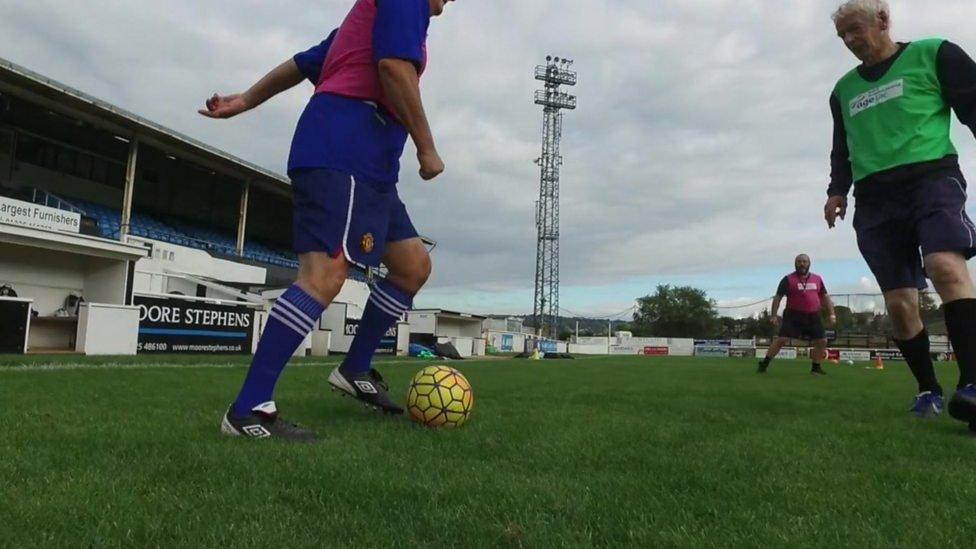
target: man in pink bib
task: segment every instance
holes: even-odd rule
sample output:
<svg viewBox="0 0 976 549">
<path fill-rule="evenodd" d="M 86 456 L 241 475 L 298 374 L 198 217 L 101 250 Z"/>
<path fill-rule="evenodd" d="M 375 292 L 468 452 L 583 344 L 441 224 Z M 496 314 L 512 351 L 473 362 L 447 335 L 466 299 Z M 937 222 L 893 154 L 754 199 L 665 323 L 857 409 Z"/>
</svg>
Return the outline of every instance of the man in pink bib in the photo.
<svg viewBox="0 0 976 549">
<path fill-rule="evenodd" d="M 820 363 L 825 357 L 827 344 L 826 333 L 820 314 L 821 309 L 826 305 L 831 325 L 836 322 L 834 306 L 828 294 L 822 278 L 817 274 L 810 272 L 811 261 L 808 255 L 802 254 L 795 259 L 795 271 L 782 279 L 772 305 L 772 322 L 780 327 L 779 335 L 768 350 L 767 355 L 759 364 L 758 373 L 765 373 L 771 362 L 790 338 L 809 340 L 814 345 L 811 353 L 812 365 L 811 373 L 815 375 L 825 375 Z M 787 301 L 786 309 L 781 320 L 778 313 L 781 301 L 785 296 Z"/>
<path fill-rule="evenodd" d="M 400 414 L 405 410 L 390 397 L 387 384 L 372 366 L 373 355 L 390 328 L 407 312 L 431 273 L 431 259 L 397 191 L 401 159 L 408 137 L 415 143 L 420 178 L 430 180 L 445 171 L 422 103 L 419 81 L 427 66 L 427 36 L 431 19 L 442 14 L 450 0 L 355 0 L 341 25 L 321 43 L 279 65 L 244 93 L 211 97 L 200 113 L 211 118 L 232 118 L 307 80 L 316 87 L 296 127 L 287 168 L 294 194 L 292 218 L 295 251 L 300 263 L 296 282 L 274 304 L 242 388 L 221 421 L 222 433 L 255 439 L 272 438 L 294 441 L 314 441 L 318 434 L 281 419 L 274 398 L 274 388 L 285 366 L 345 283 L 350 269 L 374 269 L 383 264 L 388 275 L 375 277 L 358 329 L 343 363 L 327 377 L 331 388 L 383 413 Z"/>
</svg>

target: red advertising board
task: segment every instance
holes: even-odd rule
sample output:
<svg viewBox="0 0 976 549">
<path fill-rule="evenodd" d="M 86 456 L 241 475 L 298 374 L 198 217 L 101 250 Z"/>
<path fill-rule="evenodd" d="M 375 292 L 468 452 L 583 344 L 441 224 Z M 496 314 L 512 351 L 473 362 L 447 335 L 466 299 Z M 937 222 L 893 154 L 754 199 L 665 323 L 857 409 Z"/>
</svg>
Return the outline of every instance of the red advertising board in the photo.
<svg viewBox="0 0 976 549">
<path fill-rule="evenodd" d="M 665 346 L 645 346 L 643 350 L 643 356 L 669 356 L 669 347 Z"/>
</svg>

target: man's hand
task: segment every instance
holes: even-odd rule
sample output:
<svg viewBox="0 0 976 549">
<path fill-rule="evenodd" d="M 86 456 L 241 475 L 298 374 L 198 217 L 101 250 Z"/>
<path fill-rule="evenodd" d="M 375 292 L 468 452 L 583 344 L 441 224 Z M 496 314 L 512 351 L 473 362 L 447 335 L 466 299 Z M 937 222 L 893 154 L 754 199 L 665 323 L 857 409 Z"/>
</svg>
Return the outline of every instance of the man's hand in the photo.
<svg viewBox="0 0 976 549">
<path fill-rule="evenodd" d="M 825 219 L 830 229 L 834 228 L 838 217 L 843 221 L 846 217 L 848 202 L 847 197 L 843 196 L 830 196 L 824 208 Z"/>
<path fill-rule="evenodd" d="M 210 118 L 221 119 L 230 118 L 251 109 L 245 99 L 243 94 L 236 94 L 225 96 L 214 94 L 211 98 L 206 101 L 206 109 L 202 109 L 197 112 L 202 115 Z"/>
<path fill-rule="evenodd" d="M 781 323 L 781 317 L 778 315 L 773 315 L 771 318 L 771 324 L 775 327 L 779 327 Z"/>
<path fill-rule="evenodd" d="M 445 170 L 445 166 L 437 151 L 433 149 L 429 151 L 418 152 L 417 156 L 420 166 L 419 173 L 422 179 L 426 181 L 433 179 L 439 175 Z"/>
</svg>

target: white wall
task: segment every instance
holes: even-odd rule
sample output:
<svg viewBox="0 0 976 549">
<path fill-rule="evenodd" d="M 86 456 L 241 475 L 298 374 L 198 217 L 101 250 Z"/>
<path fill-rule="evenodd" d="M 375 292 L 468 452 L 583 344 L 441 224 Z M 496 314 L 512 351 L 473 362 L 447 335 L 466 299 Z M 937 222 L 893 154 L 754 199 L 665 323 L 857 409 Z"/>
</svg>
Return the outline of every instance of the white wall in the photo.
<svg viewBox="0 0 976 549">
<path fill-rule="evenodd" d="M 442 343 L 451 342 L 457 350 L 459 355 L 464 358 L 472 357 L 473 353 L 473 338 L 459 337 L 438 337 L 437 339 L 438 343 Z"/>
<path fill-rule="evenodd" d="M 83 304 L 79 312 L 79 321 L 76 351 L 89 355 L 136 355 L 137 351 L 139 320 L 139 307 L 111 305 Z"/>
<path fill-rule="evenodd" d="M 609 344 L 607 337 L 603 336 L 604 337 L 579 337 L 576 342 L 576 344 L 584 346 L 595 346 L 602 345 L 605 350 Z"/>
<path fill-rule="evenodd" d="M 158 294 L 165 293 L 165 275 L 141 272 L 136 271 L 134 275 L 134 290 L 140 293 L 149 293 Z"/>
<path fill-rule="evenodd" d="M 504 352 L 515 352 L 519 353 L 523 351 L 525 347 L 525 342 L 526 338 L 524 334 L 510 332 L 488 331 L 486 336 L 488 340 L 488 344 L 494 347 L 500 351 L 502 350 L 502 338 L 507 335 L 512 337 L 512 349 Z"/>
<path fill-rule="evenodd" d="M 179 293 L 186 296 L 196 296 L 197 284 L 182 278 L 176 277 L 166 277 L 164 284 L 164 293 L 170 294 L 175 293 Z"/>
<path fill-rule="evenodd" d="M 607 355 L 607 345 L 577 344 L 569 344 L 568 351 L 571 354 L 596 355 Z"/>
<path fill-rule="evenodd" d="M 435 328 L 437 321 L 435 314 L 436 313 L 430 312 L 419 313 L 421 312 L 408 311 L 407 316 L 411 329 L 411 333 L 416 334 L 434 334 Z"/>
<path fill-rule="evenodd" d="M 177 292 L 183 295 L 193 297 L 197 296 L 197 288 L 198 284 L 194 281 L 184 278 L 180 275 L 174 275 L 136 271 L 134 288 L 137 293 L 166 294 Z M 239 301 L 241 297 L 240 292 L 229 286 L 226 291 L 210 286 L 205 286 L 205 293 L 203 297 L 227 301 Z"/>
<path fill-rule="evenodd" d="M 438 317 L 437 322 L 437 336 L 441 336 L 453 338 L 460 337 L 463 335 L 463 324 L 457 320 L 450 318 Z"/>
<path fill-rule="evenodd" d="M 266 281 L 266 269 L 213 257 L 205 251 L 171 244 L 145 238 L 129 236 L 129 242 L 144 242 L 152 245 L 152 256 L 140 260 L 136 266 L 136 272 L 148 274 L 163 274 L 169 272 L 186 274 L 225 283 L 231 283 L 261 285 Z M 149 288 L 136 287 L 136 292 L 149 292 Z M 192 292 L 187 295 L 195 295 L 195 283 Z"/>
<path fill-rule="evenodd" d="M 80 256 L 54 251 L 40 250 L 0 243 L 0 284 L 8 282 L 21 297 L 34 299 L 34 308 L 42 316 L 50 316 L 63 305 L 66 297 L 71 291 L 83 293 L 86 277 L 84 268 L 79 268 Z"/>
<path fill-rule="evenodd" d="M 437 336 L 457 337 L 474 338 L 481 337 L 482 331 L 482 322 L 478 319 L 463 319 L 441 316 L 437 319 Z"/>
<path fill-rule="evenodd" d="M 409 322 L 398 322 L 397 354 L 399 356 L 405 356 L 409 354 L 410 334 L 411 334 Z"/>
<path fill-rule="evenodd" d="M 264 311 L 256 311 L 253 330 L 252 345 L 251 355 L 255 353 L 261 336 L 269 318 L 268 313 Z"/>
<path fill-rule="evenodd" d="M 669 339 L 670 353 L 671 356 L 694 356 L 694 339 L 676 338 Z"/>
<path fill-rule="evenodd" d="M 622 345 L 614 341 L 610 349 L 610 354 L 627 355 L 636 355 L 643 351 L 643 347 L 669 347 L 670 356 L 694 356 L 694 339 L 670 338 L 631 338 Z M 581 343 L 569 345 L 569 353 L 576 354 L 608 355 L 607 337 L 587 338 L 580 338 Z"/>
<path fill-rule="evenodd" d="M 315 330 L 310 334 L 311 340 L 311 347 L 310 352 L 311 356 L 328 356 L 330 353 L 332 331 L 328 330 Z"/>
<path fill-rule="evenodd" d="M 485 329 L 491 331 L 504 332 L 508 330 L 508 324 L 507 319 L 496 319 L 490 318 L 485 321 Z"/>
<path fill-rule="evenodd" d="M 348 318 L 361 319 L 370 293 L 368 285 L 360 281 L 347 279 L 334 301 L 344 303 L 348 305 L 348 309 L 346 313 Z"/>
<path fill-rule="evenodd" d="M 473 349 L 472 351 L 474 356 L 485 356 L 486 352 L 486 340 L 479 338 L 473 340 Z"/>
<path fill-rule="evenodd" d="M 94 303 L 121 305 L 125 302 L 128 271 L 128 262 L 96 258 L 86 258 L 86 264 L 85 283 L 83 296 L 87 302 Z"/>
<path fill-rule="evenodd" d="M 629 344 L 623 345 L 611 345 L 610 350 L 610 355 L 629 355 L 627 356 L 637 355 L 641 350 L 642 352 L 643 347 L 636 347 L 628 343 Z"/>
<path fill-rule="evenodd" d="M 649 337 L 644 338 L 632 338 L 630 341 L 633 346 L 641 348 L 650 346 L 651 347 L 659 347 L 668 346 L 670 343 L 669 338 Z"/>
<path fill-rule="evenodd" d="M 334 302 L 326 310 L 319 322 L 319 329 L 331 330 L 331 336 L 330 351 L 344 353 L 348 352 L 354 337 L 345 334 L 345 323 L 347 316 L 347 304 Z"/>
</svg>

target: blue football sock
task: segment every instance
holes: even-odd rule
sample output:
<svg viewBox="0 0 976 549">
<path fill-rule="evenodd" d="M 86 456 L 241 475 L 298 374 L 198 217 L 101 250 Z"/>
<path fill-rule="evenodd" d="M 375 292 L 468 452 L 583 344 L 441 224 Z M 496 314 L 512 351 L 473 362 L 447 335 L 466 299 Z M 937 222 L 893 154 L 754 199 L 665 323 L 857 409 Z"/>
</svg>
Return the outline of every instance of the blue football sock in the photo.
<svg viewBox="0 0 976 549">
<path fill-rule="evenodd" d="M 294 284 L 276 301 L 271 311 L 246 378 L 233 407 L 234 414 L 239 417 L 247 416 L 254 407 L 272 400 L 276 383 L 287 363 L 308 334 L 313 329 L 326 308 Z"/>
<path fill-rule="evenodd" d="M 396 322 L 402 318 L 404 313 L 411 308 L 413 296 L 384 279 L 371 285 L 371 293 L 355 336 L 347 356 L 341 367 L 341 371 L 345 374 L 355 375 L 364 373 L 370 370 L 372 358 L 384 335 Z"/>
</svg>

